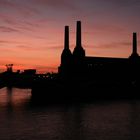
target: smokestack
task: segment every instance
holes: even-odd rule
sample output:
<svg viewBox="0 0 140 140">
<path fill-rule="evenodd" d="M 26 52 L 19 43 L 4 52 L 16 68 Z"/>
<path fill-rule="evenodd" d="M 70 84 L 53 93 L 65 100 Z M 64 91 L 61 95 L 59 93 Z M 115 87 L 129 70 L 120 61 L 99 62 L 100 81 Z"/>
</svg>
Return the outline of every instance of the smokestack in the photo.
<svg viewBox="0 0 140 140">
<path fill-rule="evenodd" d="M 65 26 L 65 30 L 64 43 L 64 47 L 65 49 L 69 49 L 69 26 Z"/>
<path fill-rule="evenodd" d="M 77 21 L 77 26 L 76 39 L 76 47 L 81 47 L 81 21 Z"/>
<path fill-rule="evenodd" d="M 133 54 L 137 54 L 137 33 L 133 33 Z"/>
</svg>

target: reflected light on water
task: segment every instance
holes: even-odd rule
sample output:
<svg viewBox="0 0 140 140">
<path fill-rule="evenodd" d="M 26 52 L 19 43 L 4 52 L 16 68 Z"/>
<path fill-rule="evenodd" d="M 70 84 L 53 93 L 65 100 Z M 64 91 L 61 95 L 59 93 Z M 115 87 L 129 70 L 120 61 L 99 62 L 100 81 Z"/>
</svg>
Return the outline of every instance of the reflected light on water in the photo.
<svg viewBox="0 0 140 140">
<path fill-rule="evenodd" d="M 14 88 L 6 87 L 1 89 L 0 90 L 0 106 L 11 106 L 15 107 L 13 106 L 18 106 L 26 102 L 28 102 L 31 96 L 31 89 L 22 89 Z"/>
</svg>

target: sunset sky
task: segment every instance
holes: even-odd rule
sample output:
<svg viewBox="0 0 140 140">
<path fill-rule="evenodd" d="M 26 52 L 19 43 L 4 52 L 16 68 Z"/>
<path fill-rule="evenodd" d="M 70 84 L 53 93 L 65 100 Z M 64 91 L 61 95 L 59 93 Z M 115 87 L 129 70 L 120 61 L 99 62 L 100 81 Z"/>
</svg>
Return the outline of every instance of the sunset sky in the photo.
<svg viewBox="0 0 140 140">
<path fill-rule="evenodd" d="M 39 72 L 56 71 L 60 63 L 60 58 L 63 47 L 64 37 L 64 26 L 69 24 L 70 28 L 70 48 L 72 52 L 75 45 L 75 41 L 76 21 L 81 19 L 82 23 L 82 45 L 85 50 L 87 56 L 127 57 L 130 55 L 132 46 L 132 33 L 137 31 L 138 35 L 138 42 L 140 42 L 140 34 L 139 36 L 140 28 L 140 0 L 0 0 L 0 72 L 5 70 L 5 64 L 14 63 L 14 70 L 21 69 L 35 68 Z M 139 52 L 140 50 L 139 46 L 138 48 Z"/>
</svg>

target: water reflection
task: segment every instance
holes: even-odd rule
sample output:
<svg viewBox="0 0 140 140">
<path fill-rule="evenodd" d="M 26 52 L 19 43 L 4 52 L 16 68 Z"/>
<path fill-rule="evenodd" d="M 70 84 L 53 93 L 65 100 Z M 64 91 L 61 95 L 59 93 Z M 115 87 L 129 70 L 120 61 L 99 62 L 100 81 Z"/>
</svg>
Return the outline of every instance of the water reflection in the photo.
<svg viewBox="0 0 140 140">
<path fill-rule="evenodd" d="M 5 88 L 0 89 L 0 106 L 4 107 L 8 109 L 15 107 L 21 106 L 25 104 L 23 103 L 25 103 L 29 102 L 31 95 L 31 90 L 29 89 L 21 89 L 9 87 L 5 87 Z"/>
<path fill-rule="evenodd" d="M 32 96 L 29 89 L 5 88 L 0 90 L 0 137 L 2 140 L 17 139 L 28 140 L 26 139 L 35 140 L 39 140 L 37 139 L 46 140 L 91 140 L 126 140 L 132 140 L 130 139 L 136 140 L 140 138 L 140 100 L 132 100 L 110 101 L 101 101 L 90 103 L 84 103 L 80 102 L 76 103 L 47 104 L 45 105 L 39 106 L 29 98 Z"/>
</svg>

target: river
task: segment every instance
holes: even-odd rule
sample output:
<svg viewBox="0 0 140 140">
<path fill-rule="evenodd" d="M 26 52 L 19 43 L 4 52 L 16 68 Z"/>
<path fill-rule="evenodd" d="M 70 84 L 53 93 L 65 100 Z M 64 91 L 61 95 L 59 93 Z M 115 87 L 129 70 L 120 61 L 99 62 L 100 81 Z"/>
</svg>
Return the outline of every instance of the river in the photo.
<svg viewBox="0 0 140 140">
<path fill-rule="evenodd" d="M 2 88 L 0 91 L 0 139 L 3 140 L 133 140 L 140 140 L 140 101 L 138 100 L 103 100 L 94 101 L 89 103 L 88 102 L 70 103 L 62 103 L 38 105 L 38 104 L 32 101 L 31 96 L 31 89 L 6 88 Z"/>
</svg>

